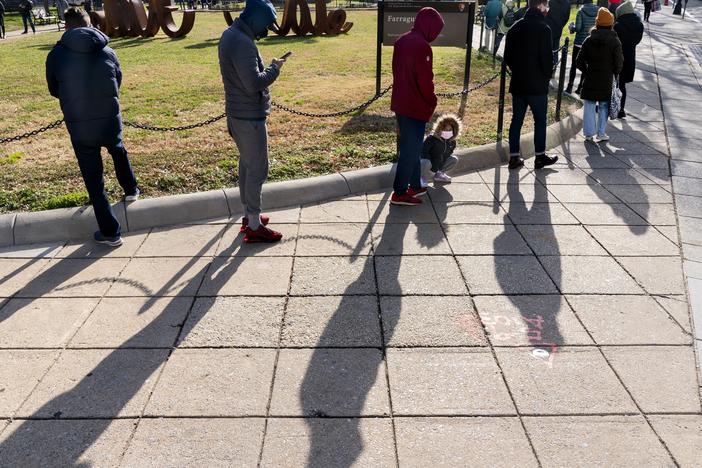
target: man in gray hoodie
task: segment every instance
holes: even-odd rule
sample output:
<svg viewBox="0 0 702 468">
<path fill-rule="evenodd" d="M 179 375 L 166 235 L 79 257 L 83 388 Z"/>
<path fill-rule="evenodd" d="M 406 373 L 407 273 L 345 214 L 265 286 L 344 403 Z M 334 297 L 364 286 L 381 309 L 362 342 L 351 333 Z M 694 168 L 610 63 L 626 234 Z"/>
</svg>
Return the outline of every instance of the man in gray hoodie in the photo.
<svg viewBox="0 0 702 468">
<path fill-rule="evenodd" d="M 268 28 L 276 28 L 276 10 L 268 0 L 248 0 L 242 13 L 222 35 L 219 46 L 219 61 L 225 92 L 228 130 L 237 145 L 240 154 L 239 167 L 239 185 L 241 201 L 244 209 L 241 230 L 245 235 L 244 242 L 250 243 L 263 242 L 277 242 L 282 238 L 282 234 L 267 228 L 268 217 L 261 214 L 261 197 L 262 187 L 267 178 L 269 169 L 266 119 L 271 109 L 269 86 L 276 80 L 285 61 L 281 59 L 274 59 L 269 67 L 265 67 L 254 41 L 267 36 Z"/>
</svg>

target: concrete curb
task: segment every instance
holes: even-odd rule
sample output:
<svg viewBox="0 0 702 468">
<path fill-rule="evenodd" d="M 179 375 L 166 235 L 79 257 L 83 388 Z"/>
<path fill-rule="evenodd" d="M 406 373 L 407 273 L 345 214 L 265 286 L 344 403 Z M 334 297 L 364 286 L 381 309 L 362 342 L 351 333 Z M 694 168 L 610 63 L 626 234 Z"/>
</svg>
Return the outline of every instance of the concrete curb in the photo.
<svg viewBox="0 0 702 468">
<path fill-rule="evenodd" d="M 210 191 L 140 200 L 130 204 L 120 203 L 113 205 L 124 232 L 139 231 L 155 227 L 181 224 L 210 219 L 238 217 L 241 210 L 239 191 L 235 187 Z M 393 183 L 395 164 L 369 168 L 304 179 L 265 184 L 263 192 L 264 209 L 269 210 L 304 204 L 318 203 L 355 194 L 376 192 L 390 188 Z M 4 246 L 72 240 L 89 239 L 97 228 L 92 207 L 83 207 L 35 212 L 0 215 L 0 246 Z M 509 151 L 506 141 L 456 151 L 459 161 L 453 173 L 462 173 L 495 167 L 507 161 Z M 562 144 L 579 132 L 582 127 L 582 109 L 549 126 L 547 130 L 547 148 L 553 148 Z M 522 153 L 526 155 L 534 154 L 533 132 L 522 136 L 521 143 Z"/>
</svg>

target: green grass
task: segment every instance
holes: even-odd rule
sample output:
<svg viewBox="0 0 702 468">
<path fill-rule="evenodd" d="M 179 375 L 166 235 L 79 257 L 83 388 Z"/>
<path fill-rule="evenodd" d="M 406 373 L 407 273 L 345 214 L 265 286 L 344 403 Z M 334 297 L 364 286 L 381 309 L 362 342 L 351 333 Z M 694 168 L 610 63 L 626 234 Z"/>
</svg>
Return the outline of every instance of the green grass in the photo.
<svg viewBox="0 0 702 468">
<path fill-rule="evenodd" d="M 124 38 L 111 41 L 121 61 L 124 77 L 121 100 L 125 120 L 160 126 L 186 125 L 223 113 L 223 91 L 217 57 L 218 40 L 226 25 L 220 13 L 199 13 L 192 33 L 187 38 L 171 39 L 160 34 L 154 38 Z M 265 61 L 291 50 L 293 54 L 271 91 L 276 101 L 308 112 L 331 112 L 351 107 L 371 97 L 374 91 L 376 12 L 349 10 L 348 19 L 356 24 L 349 34 L 337 37 L 270 38 L 258 43 Z M 285 180 L 384 164 L 392 161 L 395 155 L 394 121 L 387 96 L 361 114 L 329 119 L 307 119 L 275 110 L 269 120 L 271 169 L 269 180 Z M 143 193 L 147 197 L 206 190 L 236 185 L 239 156 L 223 121 L 204 128 L 173 133 L 157 133 L 125 128 L 125 141 Z M 64 126 L 29 139 L 0 146 L 0 212 L 43 209 L 49 206 L 67 206 L 84 203 L 82 181 Z M 47 94 L 44 73 L 45 56 L 60 36 L 57 32 L 0 43 L 0 90 L 0 136 L 19 134 L 61 118 L 58 102 Z M 462 146 L 480 145 L 496 140 L 498 80 L 469 96 L 464 123 L 467 132 L 459 139 Z M 435 72 L 438 92 L 460 90 L 465 51 L 453 48 L 435 48 Z M 494 74 L 491 57 L 473 55 L 471 83 L 478 83 Z M 106 188 L 114 200 L 121 196 L 108 156 L 106 160 Z M 384 47 L 383 86 L 391 83 L 390 65 L 392 50 Z M 442 98 L 437 112 L 457 112 L 460 100 Z"/>
</svg>

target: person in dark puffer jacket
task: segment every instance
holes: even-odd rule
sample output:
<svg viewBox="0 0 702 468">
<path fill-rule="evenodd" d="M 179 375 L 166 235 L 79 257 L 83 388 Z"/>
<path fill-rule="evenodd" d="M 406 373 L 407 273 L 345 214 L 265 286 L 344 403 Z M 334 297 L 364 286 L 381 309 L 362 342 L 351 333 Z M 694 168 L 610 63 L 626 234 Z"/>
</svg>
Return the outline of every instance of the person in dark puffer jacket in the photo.
<svg viewBox="0 0 702 468">
<path fill-rule="evenodd" d="M 597 13 L 599 8 L 589 0 L 584 0 L 584 4 L 580 8 L 576 16 L 576 20 L 574 26 L 571 22 L 571 33 L 575 33 L 572 52 L 572 58 L 569 79 L 565 92 L 569 94 L 573 93 L 573 87 L 577 71 L 577 57 L 581 49 L 582 44 L 589 35 L 591 30 L 595 25 Z M 575 93 L 579 95 L 582 90 L 582 74 Z"/>
<path fill-rule="evenodd" d="M 445 114 L 438 118 L 433 128 L 432 132 L 424 141 L 422 152 L 422 162 L 423 168 L 428 169 L 434 173 L 433 180 L 440 183 L 451 183 L 451 178 L 447 173 L 458 163 L 458 158 L 453 153 L 457 145 L 456 141 L 461 133 L 461 125 L 460 120 L 456 115 L 450 114 Z M 422 187 L 427 185 L 426 179 L 422 176 Z"/>
<path fill-rule="evenodd" d="M 569 0 L 549 0 L 549 9 L 545 19 L 547 24 L 551 30 L 552 40 L 552 50 L 555 51 L 559 48 L 563 29 L 567 24 L 570 17 L 571 4 Z M 555 52 L 554 63 L 557 62 L 558 58 L 557 52 Z"/>
<path fill-rule="evenodd" d="M 108 200 L 104 185 L 103 162 L 101 156 L 101 148 L 106 147 L 113 160 L 118 181 L 125 192 L 125 201 L 135 201 L 139 193 L 136 180 L 122 138 L 122 122 L 119 99 L 119 89 L 122 79 L 122 74 L 117 56 L 111 48 L 107 47 L 108 39 L 103 33 L 90 27 L 87 14 L 81 9 L 73 7 L 65 12 L 66 31 L 46 58 L 46 76 L 49 92 L 59 99 L 66 125 L 95 214 L 99 229 L 95 234 L 95 241 L 114 247 L 121 245 L 121 227 Z"/>
<path fill-rule="evenodd" d="M 609 10 L 601 7 L 598 12 L 596 23 L 596 27 L 585 41 L 578 56 L 577 63 L 578 68 L 583 72 L 584 80 L 581 96 L 584 102 L 583 132 L 586 140 L 592 142 L 596 133 L 599 141 L 607 141 L 609 138 L 605 132 L 607 123 L 612 92 L 613 78 L 621 72 L 623 64 L 622 47 L 616 32 L 612 30 L 614 18 Z M 599 110 L 596 117 L 596 106 Z"/>
<path fill-rule="evenodd" d="M 622 92 L 621 106 L 618 118 L 626 118 L 625 108 L 626 98 L 626 83 L 632 82 L 634 78 L 636 62 L 636 46 L 641 42 L 644 31 L 644 27 L 642 21 L 635 12 L 634 5 L 629 1 L 625 1 L 619 7 L 616 12 L 616 20 L 614 29 L 621 41 L 624 60 L 623 67 L 619 77 L 619 87 Z"/>
</svg>

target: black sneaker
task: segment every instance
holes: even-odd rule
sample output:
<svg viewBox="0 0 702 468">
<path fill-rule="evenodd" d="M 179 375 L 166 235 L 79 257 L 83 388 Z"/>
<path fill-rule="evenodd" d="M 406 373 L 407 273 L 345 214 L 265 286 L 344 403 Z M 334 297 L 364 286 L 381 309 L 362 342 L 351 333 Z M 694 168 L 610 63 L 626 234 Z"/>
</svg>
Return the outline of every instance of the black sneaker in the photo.
<svg viewBox="0 0 702 468">
<path fill-rule="evenodd" d="M 579 97 L 581 95 L 582 91 L 582 87 L 578 87 L 575 91 L 575 95 L 576 93 Z"/>
<path fill-rule="evenodd" d="M 623 119 L 627 117 L 627 115 L 625 111 L 624 110 L 620 110 L 617 117 L 619 119 Z"/>
<path fill-rule="evenodd" d="M 106 245 L 110 247 L 117 247 L 121 246 L 123 242 L 121 236 L 108 237 L 103 235 L 99 230 L 94 233 L 94 239 L 96 243 Z"/>
<path fill-rule="evenodd" d="M 572 91 L 573 91 L 572 85 L 568 85 L 565 90 L 564 93 L 567 94 L 572 95 Z"/>
<path fill-rule="evenodd" d="M 524 161 L 521 157 L 517 156 L 512 156 L 509 161 L 508 168 L 511 169 L 516 169 L 520 168 L 524 166 Z"/>
<path fill-rule="evenodd" d="M 558 160 L 558 156 L 550 156 L 543 154 L 545 155 L 537 155 L 535 159 L 535 166 L 534 164 L 535 169 L 541 169 L 548 166 L 555 164 Z"/>
</svg>

